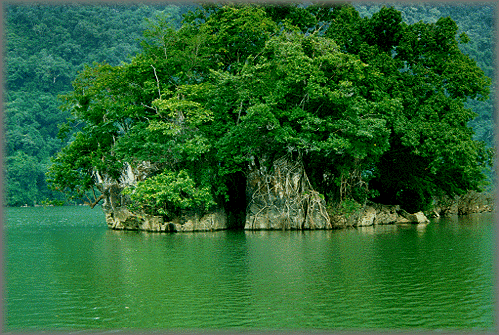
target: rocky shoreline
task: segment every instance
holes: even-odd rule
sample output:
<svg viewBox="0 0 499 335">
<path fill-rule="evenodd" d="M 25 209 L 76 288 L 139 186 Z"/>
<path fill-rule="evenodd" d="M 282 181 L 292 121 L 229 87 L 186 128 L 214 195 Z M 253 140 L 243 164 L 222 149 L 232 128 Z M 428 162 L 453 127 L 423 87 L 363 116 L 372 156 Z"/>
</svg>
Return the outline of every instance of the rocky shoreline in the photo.
<svg viewBox="0 0 499 335">
<path fill-rule="evenodd" d="M 311 186 L 301 164 L 282 159 L 275 162 L 271 173 L 261 168 L 252 167 L 247 179 L 246 192 L 247 203 L 244 224 L 238 225 L 245 230 L 308 230 L 335 229 L 393 224 L 428 224 L 430 219 L 422 212 L 409 213 L 397 205 L 384 205 L 368 201 L 349 213 L 326 207 L 325 201 Z M 129 167 L 118 181 L 104 180 L 97 175 L 101 188 L 105 190 L 103 207 L 108 227 L 115 230 L 137 230 L 153 232 L 187 232 L 224 230 L 229 229 L 228 209 L 218 207 L 207 213 L 185 212 L 169 222 L 164 217 L 129 211 L 127 206 L 130 197 L 122 194 L 124 188 L 146 178 L 153 166 L 144 165 L 135 170 Z M 434 207 L 428 216 L 434 218 L 442 216 L 459 215 L 493 211 L 495 203 L 492 195 L 468 191 L 466 195 L 452 199 L 444 198 L 435 201 Z"/>
<path fill-rule="evenodd" d="M 362 209 L 349 215 L 340 214 L 323 216 L 317 213 L 305 219 L 299 212 L 292 222 L 283 217 L 282 213 L 276 210 L 270 210 L 256 219 L 254 215 L 247 216 L 244 230 L 317 230 L 397 224 L 426 224 L 430 222 L 428 218 L 423 212 L 409 213 L 397 205 L 385 205 L 373 203 L 367 203 Z M 201 215 L 197 213 L 186 213 L 181 217 L 169 222 L 165 221 L 161 216 L 155 216 L 142 213 L 133 213 L 124 206 L 112 209 L 104 209 L 108 228 L 116 230 L 136 230 L 152 232 L 195 232 L 225 230 L 229 229 L 226 211 L 222 207 L 207 214 Z M 478 206 L 480 210 L 468 210 L 465 214 L 460 212 L 447 210 L 439 212 L 435 209 L 432 213 L 434 218 L 456 215 L 463 215 L 493 211 L 492 206 L 486 205 L 482 207 Z M 459 202 L 456 202 L 453 206 L 457 207 Z"/>
</svg>

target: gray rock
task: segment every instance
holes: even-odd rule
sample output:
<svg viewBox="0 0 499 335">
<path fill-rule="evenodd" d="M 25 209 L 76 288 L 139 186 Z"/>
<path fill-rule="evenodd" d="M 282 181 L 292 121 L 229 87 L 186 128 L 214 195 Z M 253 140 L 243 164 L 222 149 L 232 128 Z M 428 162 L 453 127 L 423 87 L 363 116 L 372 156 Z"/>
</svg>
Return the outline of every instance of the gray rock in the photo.
<svg viewBox="0 0 499 335">
<path fill-rule="evenodd" d="M 398 212 L 401 208 L 397 205 L 391 205 L 373 204 L 373 206 L 376 210 L 376 215 L 373 224 L 376 225 L 388 224 L 392 224 L 400 220 Z"/>
<path fill-rule="evenodd" d="M 364 210 L 357 220 L 356 225 L 357 226 L 361 227 L 366 226 L 370 226 L 374 224 L 374 221 L 376 217 L 376 210 L 374 207 L 370 206 L 366 206 Z"/>
<path fill-rule="evenodd" d="M 446 196 L 442 196 L 434 199 L 433 212 L 441 216 L 464 215 L 475 213 L 490 212 L 495 210 L 495 198 L 494 194 L 484 192 L 480 193 L 475 191 L 468 191 L 467 193 L 461 196 L 457 196 L 452 199 Z"/>
<path fill-rule="evenodd" d="M 428 218 L 424 215 L 424 213 L 420 211 L 421 212 L 414 213 L 414 219 L 413 223 L 424 224 L 428 223 L 430 222 Z"/>
<path fill-rule="evenodd" d="M 429 223 L 429 221 L 422 211 L 412 214 L 402 209 L 401 208 L 398 212 L 399 216 L 399 221 L 398 219 L 397 223 L 417 223 L 415 224 Z"/>
<path fill-rule="evenodd" d="M 326 209 L 325 200 L 312 188 L 301 162 L 293 160 L 286 156 L 274 162 L 272 172 L 268 172 L 265 168 L 252 165 L 247 180 L 247 192 L 249 199 L 244 230 L 284 230 L 323 229 L 332 228 Z"/>
</svg>

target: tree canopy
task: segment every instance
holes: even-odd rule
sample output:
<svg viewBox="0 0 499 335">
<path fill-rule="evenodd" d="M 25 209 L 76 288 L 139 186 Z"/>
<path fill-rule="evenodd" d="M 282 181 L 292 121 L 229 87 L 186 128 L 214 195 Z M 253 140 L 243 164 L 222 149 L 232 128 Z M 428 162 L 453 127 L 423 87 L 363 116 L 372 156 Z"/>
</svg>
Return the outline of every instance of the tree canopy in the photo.
<svg viewBox="0 0 499 335">
<path fill-rule="evenodd" d="M 370 17 L 363 17 L 350 5 L 275 6 L 253 5 L 205 5 L 186 15 L 179 30 L 162 20 L 145 32 L 142 51 L 128 63 L 113 65 L 103 62 L 87 66 L 73 83 L 73 91 L 64 96 L 66 110 L 74 117 L 65 127 L 80 124 L 80 132 L 54 159 L 48 175 L 54 188 L 81 196 L 96 186 L 96 177 L 118 178 L 126 165 L 137 166 L 146 160 L 155 166 L 157 173 L 126 192 L 133 194 L 139 209 L 172 216 L 179 210 L 199 206 L 205 209 L 228 200 L 229 186 L 237 174 L 248 172 L 249 163 L 270 167 L 274 160 L 286 154 L 303 162 L 311 183 L 331 204 L 348 199 L 359 201 L 369 198 L 385 203 L 400 204 L 409 211 L 426 210 L 435 196 L 446 194 L 450 196 L 482 188 L 485 168 L 492 163 L 492 151 L 475 139 L 468 123 L 477 115 L 464 105 L 468 99 L 487 99 L 491 81 L 470 57 L 461 52 L 459 45 L 470 40 L 464 33 L 459 35 L 456 23 L 451 18 L 441 18 L 434 23 L 404 23 L 400 11 L 384 7 Z"/>
<path fill-rule="evenodd" d="M 70 4 L 48 4 L 10 3 L 4 5 L 5 69 L 5 149 L 4 153 L 5 189 L 5 205 L 12 206 L 40 204 L 44 200 L 64 199 L 59 194 L 48 189 L 45 176 L 50 163 L 50 158 L 68 142 L 57 138 L 59 124 L 64 123 L 70 115 L 69 110 L 59 110 L 60 102 L 56 96 L 72 91 L 71 82 L 76 78 L 77 72 L 83 70 L 85 63 L 100 62 L 106 61 L 112 65 L 118 65 L 123 61 L 129 61 L 131 57 L 140 51 L 139 39 L 148 25 L 146 18 L 154 25 L 156 16 L 168 17 L 173 24 L 180 23 L 181 13 L 189 8 L 166 5 L 146 5 L 119 4 L 103 6 Z"/>
</svg>

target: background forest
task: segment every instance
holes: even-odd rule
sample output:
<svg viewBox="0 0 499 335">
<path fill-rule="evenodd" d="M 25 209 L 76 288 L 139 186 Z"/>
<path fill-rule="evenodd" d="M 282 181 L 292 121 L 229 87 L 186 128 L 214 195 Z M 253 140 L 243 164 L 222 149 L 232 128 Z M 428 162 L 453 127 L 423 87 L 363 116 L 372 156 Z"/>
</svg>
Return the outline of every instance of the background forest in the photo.
<svg viewBox="0 0 499 335">
<path fill-rule="evenodd" d="M 63 200 L 62 195 L 47 188 L 45 173 L 50 165 L 50 158 L 68 143 L 58 138 L 58 124 L 62 124 L 70 116 L 68 112 L 58 108 L 61 103 L 57 97 L 72 90 L 71 83 L 86 64 L 105 61 L 114 66 L 128 61 L 141 50 L 140 43 L 143 31 L 150 27 L 158 18 L 168 16 L 178 27 L 183 15 L 197 5 L 108 5 L 104 6 L 84 5 L 18 5 L 4 6 L 5 56 L 5 68 L 6 86 L 4 106 L 5 127 L 4 152 L 4 204 L 8 206 L 35 205 L 51 200 Z M 472 57 L 487 76 L 494 78 L 495 41 L 494 4 L 434 4 L 392 5 L 402 12 L 403 21 L 410 24 L 420 21 L 431 23 L 436 22 L 438 18 L 450 16 L 460 27 L 458 34 L 465 32 L 471 40 L 468 44 L 460 44 L 461 50 Z M 469 124 L 475 132 L 475 138 L 484 141 L 489 146 L 494 146 L 494 124 L 493 119 L 495 99 L 493 93 L 490 99 L 484 102 L 474 101 L 467 102 L 479 116 Z M 382 4 L 353 3 L 362 16 L 370 16 L 381 8 Z M 493 84 L 490 92 L 496 92 Z"/>
</svg>

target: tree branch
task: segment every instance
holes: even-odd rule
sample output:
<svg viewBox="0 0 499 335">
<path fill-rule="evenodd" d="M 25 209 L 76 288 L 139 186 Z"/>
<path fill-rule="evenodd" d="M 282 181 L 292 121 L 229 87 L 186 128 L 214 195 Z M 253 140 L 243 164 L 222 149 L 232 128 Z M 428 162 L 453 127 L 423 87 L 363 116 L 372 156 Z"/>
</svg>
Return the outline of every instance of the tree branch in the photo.
<svg viewBox="0 0 499 335">
<path fill-rule="evenodd" d="M 159 80 L 157 75 L 155 67 L 151 64 L 151 66 L 153 69 L 155 77 L 157 82 L 158 90 L 159 97 L 161 100 L 161 96 L 160 85 Z"/>
<path fill-rule="evenodd" d="M 94 195 L 94 201 L 92 202 L 88 196 L 87 194 L 86 196 L 89 201 L 87 202 L 85 201 L 84 203 L 90 206 L 91 209 L 93 209 L 101 200 L 105 198 L 105 196 L 106 195 L 102 194 L 97 198 L 95 194 L 95 190 L 92 186 L 93 197 Z"/>
</svg>

